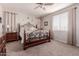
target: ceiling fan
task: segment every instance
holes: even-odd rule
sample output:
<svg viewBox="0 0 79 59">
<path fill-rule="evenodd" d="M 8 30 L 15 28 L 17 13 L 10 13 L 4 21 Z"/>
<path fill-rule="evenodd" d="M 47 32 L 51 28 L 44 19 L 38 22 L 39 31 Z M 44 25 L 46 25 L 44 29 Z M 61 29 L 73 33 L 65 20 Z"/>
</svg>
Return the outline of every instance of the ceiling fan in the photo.
<svg viewBox="0 0 79 59">
<path fill-rule="evenodd" d="M 36 3 L 37 5 L 34 9 L 40 8 L 44 10 L 46 10 L 46 6 L 50 6 L 54 4 L 55 3 Z"/>
</svg>

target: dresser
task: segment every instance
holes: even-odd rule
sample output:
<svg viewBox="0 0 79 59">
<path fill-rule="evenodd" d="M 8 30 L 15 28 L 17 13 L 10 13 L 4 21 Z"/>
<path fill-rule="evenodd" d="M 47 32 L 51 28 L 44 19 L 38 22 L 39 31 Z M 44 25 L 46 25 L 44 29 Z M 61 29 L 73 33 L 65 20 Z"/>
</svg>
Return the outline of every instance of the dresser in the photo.
<svg viewBox="0 0 79 59">
<path fill-rule="evenodd" d="M 6 42 L 17 41 L 18 40 L 17 37 L 17 32 L 8 32 L 10 33 L 6 33 Z"/>
</svg>

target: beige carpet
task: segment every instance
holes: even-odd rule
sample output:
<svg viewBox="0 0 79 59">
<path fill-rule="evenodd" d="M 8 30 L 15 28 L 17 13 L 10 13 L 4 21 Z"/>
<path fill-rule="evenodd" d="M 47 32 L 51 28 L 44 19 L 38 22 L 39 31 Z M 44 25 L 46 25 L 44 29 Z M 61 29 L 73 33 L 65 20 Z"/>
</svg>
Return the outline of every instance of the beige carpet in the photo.
<svg viewBox="0 0 79 59">
<path fill-rule="evenodd" d="M 22 46 L 20 42 L 21 41 L 18 41 L 7 43 L 6 47 L 7 49 L 7 56 L 79 56 L 79 48 L 72 46 L 62 43 L 52 40 L 51 42 L 45 43 L 37 46 L 31 47 L 25 50 L 23 50 Z"/>
</svg>

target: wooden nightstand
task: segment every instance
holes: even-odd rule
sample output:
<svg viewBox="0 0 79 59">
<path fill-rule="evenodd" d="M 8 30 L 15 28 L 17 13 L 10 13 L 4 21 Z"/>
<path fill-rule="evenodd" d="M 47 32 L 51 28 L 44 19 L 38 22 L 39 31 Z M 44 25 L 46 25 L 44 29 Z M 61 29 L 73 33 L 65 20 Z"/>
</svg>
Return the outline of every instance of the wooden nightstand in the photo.
<svg viewBox="0 0 79 59">
<path fill-rule="evenodd" d="M 6 33 L 6 42 L 15 41 L 19 40 L 17 38 L 17 32 L 8 32 L 10 33 Z"/>
</svg>

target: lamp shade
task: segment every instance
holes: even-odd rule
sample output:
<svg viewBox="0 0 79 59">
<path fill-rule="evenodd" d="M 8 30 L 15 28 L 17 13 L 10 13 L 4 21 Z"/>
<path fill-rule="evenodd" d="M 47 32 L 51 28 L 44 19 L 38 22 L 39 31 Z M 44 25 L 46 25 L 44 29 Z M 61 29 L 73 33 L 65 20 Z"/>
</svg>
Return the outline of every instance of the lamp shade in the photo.
<svg viewBox="0 0 79 59">
<path fill-rule="evenodd" d="M 7 29 L 8 28 L 11 26 L 7 25 Z"/>
</svg>

